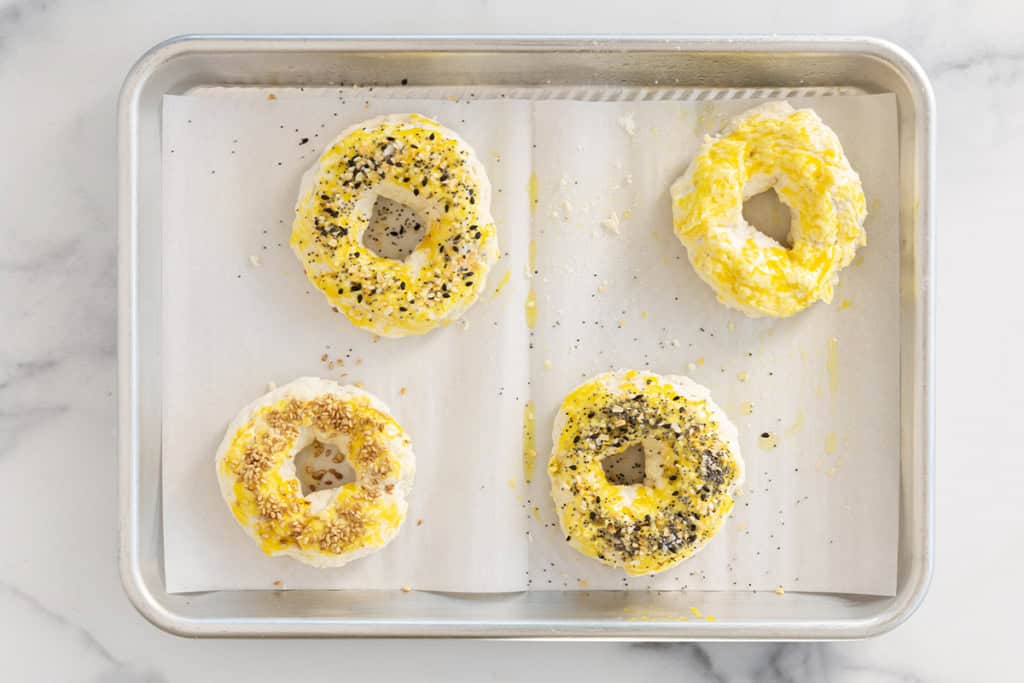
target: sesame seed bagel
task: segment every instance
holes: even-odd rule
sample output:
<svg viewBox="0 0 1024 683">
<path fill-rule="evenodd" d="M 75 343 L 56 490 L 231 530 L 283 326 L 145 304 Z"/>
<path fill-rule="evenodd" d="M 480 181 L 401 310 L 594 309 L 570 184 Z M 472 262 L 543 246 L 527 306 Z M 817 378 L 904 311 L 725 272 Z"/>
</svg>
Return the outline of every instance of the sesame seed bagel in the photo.
<svg viewBox="0 0 1024 683">
<path fill-rule="evenodd" d="M 699 154 L 671 188 L 675 233 L 687 250 L 689 259 L 698 275 L 714 289 L 720 302 L 751 316 L 788 317 L 819 300 L 830 302 L 839 272 L 853 260 L 857 248 L 867 243 L 863 225 L 867 211 L 859 175 L 852 169 L 834 132 L 810 109 L 794 110 L 787 102 L 773 102 L 753 108 L 732 120 L 719 136 L 707 136 Z M 790 249 L 766 235 L 743 219 L 744 201 L 771 188 L 791 211 Z"/>
<path fill-rule="evenodd" d="M 733 493 L 743 482 L 744 470 L 736 428 L 712 401 L 708 389 L 683 376 L 662 376 L 647 372 L 622 370 L 601 374 L 576 387 L 564 400 L 553 425 L 554 448 L 548 466 L 556 512 L 567 541 L 581 553 L 632 575 L 661 572 L 675 566 L 701 549 L 720 529 L 733 508 Z M 642 446 L 645 458 L 645 478 L 642 484 L 614 485 L 607 480 L 601 461 L 634 445 Z"/>
<path fill-rule="evenodd" d="M 490 211 L 491 189 L 485 170 L 470 146 L 454 132 L 419 114 L 395 114 L 371 119 L 344 130 L 327 148 L 302 179 L 290 243 L 311 282 L 324 294 L 330 304 L 343 312 L 354 325 L 382 336 L 393 337 L 421 334 L 457 319 L 472 305 L 485 288 L 488 271 L 499 256 L 497 234 Z M 427 226 L 422 241 L 403 262 L 379 256 L 362 243 L 378 196 L 403 204 L 423 218 Z"/>
<path fill-rule="evenodd" d="M 337 567 L 385 547 L 398 533 L 407 511 L 406 497 L 412 486 L 416 466 L 409 438 L 380 400 L 355 386 L 342 386 L 332 381 L 306 377 L 271 391 L 243 409 L 230 425 L 216 455 L 216 470 L 222 496 L 240 525 L 268 555 L 286 555 L 315 567 Z M 325 489 L 303 496 L 295 465 L 295 454 L 315 441 L 333 446 L 348 459 L 358 479 L 334 489 Z"/>
</svg>

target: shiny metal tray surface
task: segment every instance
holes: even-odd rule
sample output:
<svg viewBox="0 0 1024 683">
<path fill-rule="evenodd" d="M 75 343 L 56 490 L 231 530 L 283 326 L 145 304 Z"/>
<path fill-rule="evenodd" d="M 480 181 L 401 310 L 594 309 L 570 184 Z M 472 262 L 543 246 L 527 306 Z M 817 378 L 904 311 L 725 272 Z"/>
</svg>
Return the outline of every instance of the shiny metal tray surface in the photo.
<svg viewBox="0 0 1024 683">
<path fill-rule="evenodd" d="M 141 614 L 162 629 L 185 636 L 374 636 L 653 640 L 832 639 L 868 637 L 888 631 L 913 613 L 927 590 L 933 562 L 933 238 L 934 102 L 923 70 L 902 49 L 880 40 L 854 37 L 789 37 L 689 36 L 481 37 L 199 36 L 176 38 L 153 48 L 130 70 L 119 104 L 119 373 L 120 569 L 125 590 Z M 396 85 L 411 75 L 412 85 L 424 88 L 494 88 L 523 97 L 544 90 L 629 93 L 631 98 L 656 99 L 681 89 L 693 97 L 778 96 L 808 92 L 892 92 L 898 97 L 901 205 L 901 480 L 898 592 L 893 598 L 794 593 L 781 600 L 772 593 L 722 592 L 533 592 L 493 595 L 374 591 L 222 591 L 183 595 L 167 594 L 163 578 L 160 475 L 161 449 L 161 219 L 160 106 L 162 96 L 215 86 L 263 86 Z M 695 606 L 717 620 L 677 620 Z"/>
</svg>

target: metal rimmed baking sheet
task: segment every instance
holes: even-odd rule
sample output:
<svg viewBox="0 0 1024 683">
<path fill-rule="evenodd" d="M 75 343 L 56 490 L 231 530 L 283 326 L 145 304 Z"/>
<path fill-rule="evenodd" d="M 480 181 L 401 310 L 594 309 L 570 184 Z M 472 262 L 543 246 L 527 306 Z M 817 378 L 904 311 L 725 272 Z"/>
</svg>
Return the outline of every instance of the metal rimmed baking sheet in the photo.
<svg viewBox="0 0 1024 683">
<path fill-rule="evenodd" d="M 326 38 L 196 38 L 170 42 L 143 59 L 126 83 L 121 110 L 121 361 L 122 569 L 128 594 L 149 618 L 167 629 L 192 635 L 367 635 L 636 638 L 641 639 L 859 637 L 884 630 L 910 613 L 924 591 L 930 567 L 931 512 L 930 219 L 931 100 L 925 80 L 900 50 L 876 41 L 857 39 L 729 39 L 719 38 L 589 39 L 352 39 Z M 185 597 L 165 594 L 161 577 L 158 492 L 160 403 L 159 322 L 159 102 L 164 93 L 181 93 L 199 86 L 237 85 L 394 84 L 412 70 L 419 74 L 424 87 L 484 86 L 536 90 L 606 87 L 659 93 L 661 83 L 691 86 L 695 97 L 721 97 L 721 93 L 816 88 L 841 88 L 897 94 L 900 109 L 902 274 L 900 291 L 902 327 L 901 366 L 902 479 L 899 588 L 895 599 L 827 595 L 794 595 L 781 606 L 773 595 L 734 593 L 671 594 L 553 593 L 493 597 L 363 592 L 292 591 L 282 594 L 225 591 Z M 719 618 L 715 623 L 668 620 L 692 605 Z M 624 618 L 623 608 L 649 617 L 645 622 Z"/>
</svg>

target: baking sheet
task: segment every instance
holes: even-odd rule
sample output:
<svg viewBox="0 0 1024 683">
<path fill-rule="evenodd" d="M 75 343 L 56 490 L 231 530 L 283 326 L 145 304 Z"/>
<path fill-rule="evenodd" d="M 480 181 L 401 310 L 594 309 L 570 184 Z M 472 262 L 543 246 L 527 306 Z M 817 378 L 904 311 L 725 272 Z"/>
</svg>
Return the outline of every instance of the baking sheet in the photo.
<svg viewBox="0 0 1024 683">
<path fill-rule="evenodd" d="M 749 320 L 720 306 L 690 269 L 671 231 L 667 187 L 690 159 L 703 134 L 754 102 L 401 102 L 379 100 L 364 90 L 346 96 L 281 98 L 174 97 L 165 101 L 164 472 L 165 565 L 169 591 L 291 587 L 416 588 L 466 592 L 532 589 L 658 588 L 792 590 L 891 594 L 895 591 L 898 477 L 897 145 L 894 98 L 887 96 L 820 98 L 813 105 L 839 133 L 869 197 L 869 247 L 844 275 L 833 306 L 818 306 L 787 321 Z M 501 295 L 470 310 L 468 331 L 455 326 L 412 340 L 374 342 L 331 312 L 305 281 L 286 244 L 297 179 L 334 132 L 372 114 L 414 109 L 439 117 L 474 144 L 495 185 L 496 212 L 505 256 L 492 273 L 492 286 L 507 271 L 514 274 Z M 615 366 L 687 373 L 706 385 L 739 425 L 749 475 L 733 521 L 697 558 L 655 578 L 629 579 L 574 553 L 556 530 L 544 471 L 552 415 L 565 392 L 587 377 Z M 319 361 L 327 343 L 365 362 L 343 380 L 359 379 L 388 402 L 413 436 L 420 466 L 407 525 L 389 549 L 341 570 L 315 571 L 286 559 L 266 559 L 223 511 L 209 464 L 226 422 L 270 380 L 282 382 L 304 373 L 332 376 Z M 538 463 L 531 485 L 523 490 L 519 434 L 526 398 L 536 404 Z M 536 291 L 539 322 L 528 340 L 523 308 L 527 286 Z M 535 276 L 526 278 L 529 239 L 536 242 Z M 775 434 L 778 447 L 761 452 L 756 434 Z M 536 173 L 536 204 L 531 221 L 527 177 Z M 616 213 L 619 235 L 600 224 Z M 248 254 L 263 255 L 261 268 L 248 266 Z M 834 374 L 829 371 L 829 347 L 835 348 Z"/>
</svg>

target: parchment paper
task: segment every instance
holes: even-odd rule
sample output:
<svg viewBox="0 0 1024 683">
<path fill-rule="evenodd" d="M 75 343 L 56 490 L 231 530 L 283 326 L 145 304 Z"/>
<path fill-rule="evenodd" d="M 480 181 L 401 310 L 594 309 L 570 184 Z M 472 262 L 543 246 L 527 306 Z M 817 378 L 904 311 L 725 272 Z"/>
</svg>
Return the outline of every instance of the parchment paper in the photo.
<svg viewBox="0 0 1024 683">
<path fill-rule="evenodd" d="M 171 592 L 232 588 L 412 588 L 462 592 L 587 589 L 793 590 L 885 594 L 895 592 L 899 462 L 898 175 L 895 102 L 891 95 L 790 99 L 794 106 L 812 105 L 838 133 L 869 197 L 868 246 L 842 275 L 835 301 L 781 321 L 748 319 L 721 306 L 694 273 L 672 231 L 668 186 L 685 168 L 705 134 L 756 102 L 405 101 L 380 99 L 363 89 L 338 96 L 168 97 L 164 113 L 164 520 L 166 577 Z M 331 310 L 305 279 L 287 243 L 298 178 L 337 131 L 370 115 L 415 110 L 437 117 L 473 143 L 495 186 L 495 211 L 504 257 L 493 269 L 488 292 L 468 313 L 469 329 L 455 325 L 422 337 L 377 342 Z M 630 579 L 570 550 L 557 528 L 545 470 L 552 418 L 567 390 L 596 373 L 622 366 L 685 374 L 706 385 L 740 428 L 748 479 L 732 520 L 700 554 L 669 573 Z M 406 526 L 388 549 L 340 570 L 314 571 L 286 558 L 265 558 L 228 515 L 215 485 L 211 459 L 227 422 L 271 380 L 280 383 L 307 374 L 361 382 L 388 403 L 413 437 L 419 467 Z M 534 400 L 538 454 L 532 483 L 524 487 L 521 438 L 523 403 Z M 538 320 L 532 332 L 525 326 L 524 303 L 530 286 L 536 293 Z M 536 251 L 533 277 L 526 278 L 530 239 Z M 332 372 L 320 359 L 323 354 L 346 361 Z M 764 451 L 759 445 L 763 431 L 778 446 Z M 528 191 L 530 173 L 536 174 L 536 206 Z M 499 296 L 493 291 L 507 270 L 512 275 Z"/>
<path fill-rule="evenodd" d="M 868 245 L 842 276 L 832 305 L 819 304 L 786 320 L 750 319 L 721 305 L 689 265 L 684 248 L 674 236 L 668 188 L 693 158 L 705 133 L 717 131 L 731 117 L 758 103 L 751 100 L 716 103 L 637 102 L 619 103 L 538 102 L 534 110 L 534 160 L 540 200 L 534 220 L 538 273 L 532 281 L 539 309 L 531 359 L 531 395 L 537 407 L 537 451 L 549 454 L 551 422 L 564 394 L 598 372 L 625 367 L 688 375 L 711 389 L 713 398 L 738 425 L 747 481 L 728 525 L 696 556 L 668 573 L 624 580 L 624 574 L 577 554 L 558 533 L 546 473 L 538 471 L 528 495 L 538 514 L 531 517 L 531 588 L 765 590 L 892 594 L 896 586 L 899 453 L 898 176 L 895 101 L 891 95 L 790 100 L 795 107 L 811 105 L 838 134 L 855 169 L 860 173 L 869 203 Z M 614 211 L 620 222 L 618 235 L 601 225 Z M 835 340 L 835 373 L 828 372 L 829 345 Z M 764 451 L 760 434 L 769 433 L 778 446 Z"/>
<path fill-rule="evenodd" d="M 184 96 L 164 99 L 163 501 L 166 580 L 170 592 L 222 589 L 326 588 L 396 589 L 402 586 L 439 591 L 515 591 L 525 587 L 525 523 L 514 487 L 521 477 L 521 404 L 527 389 L 527 339 L 523 322 L 524 278 L 511 278 L 497 297 L 495 289 L 505 271 L 523 272 L 528 244 L 529 109 L 527 103 L 373 102 L 332 97 L 265 100 Z M 503 255 L 492 271 L 486 292 L 465 317 L 469 328 L 457 323 L 420 337 L 377 340 L 330 309 L 320 292 L 310 285 L 288 243 L 300 176 L 341 129 L 373 115 L 415 110 L 447 122 L 475 147 L 493 185 L 493 208 Z M 212 458 L 228 423 L 241 408 L 264 392 L 269 380 L 281 384 L 305 374 L 361 383 L 388 404 L 413 441 L 418 468 L 406 522 L 397 538 L 382 551 L 336 570 L 316 570 L 288 558 L 268 558 L 241 530 L 219 497 Z"/>
</svg>

